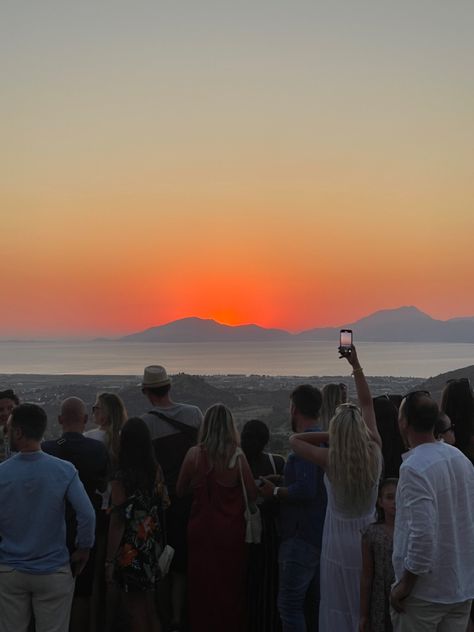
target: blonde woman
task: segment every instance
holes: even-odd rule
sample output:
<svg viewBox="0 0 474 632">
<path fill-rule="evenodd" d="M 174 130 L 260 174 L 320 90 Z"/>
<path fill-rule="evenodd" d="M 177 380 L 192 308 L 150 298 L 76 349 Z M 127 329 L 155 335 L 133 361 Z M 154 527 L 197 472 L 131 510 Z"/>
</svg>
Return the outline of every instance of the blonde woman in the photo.
<svg viewBox="0 0 474 632">
<path fill-rule="evenodd" d="M 102 498 L 101 511 L 97 513 L 96 534 L 96 569 L 92 600 L 92 619 L 94 623 L 92 627 L 92 632 L 96 630 L 112 630 L 114 611 L 117 607 L 118 591 L 114 589 L 108 589 L 105 617 L 105 621 L 101 618 L 104 616 L 102 607 L 105 590 L 105 582 L 104 565 L 106 557 L 106 542 L 110 519 L 108 512 L 111 500 L 111 484 L 109 483 L 105 492 L 101 493 Z M 96 401 L 92 408 L 95 422 L 98 427 L 84 433 L 86 437 L 100 441 L 105 444 L 109 455 L 109 465 L 112 472 L 117 468 L 120 445 L 120 432 L 127 419 L 127 412 L 122 400 L 118 395 L 111 393 L 102 393 L 97 396 Z"/>
<path fill-rule="evenodd" d="M 379 480 L 382 468 L 381 439 L 377 429 L 371 394 L 357 356 L 356 349 L 352 346 L 349 352 L 340 354 L 351 363 L 361 409 L 352 404 L 341 404 L 330 422 L 328 433 L 308 433 L 293 435 L 289 440 L 296 454 L 321 466 L 325 471 L 325 480 L 328 496 L 328 503 L 323 535 L 321 558 L 321 596 L 319 620 L 319 631 L 356 632 L 359 626 L 361 558 L 361 532 L 374 520 Z M 329 444 L 329 448 L 323 447 L 324 443 Z"/>
<path fill-rule="evenodd" d="M 127 412 L 124 404 L 122 400 L 118 395 L 111 393 L 102 393 L 97 396 L 96 401 L 92 408 L 95 422 L 98 427 L 83 434 L 87 437 L 101 441 L 105 444 L 108 450 L 112 465 L 117 464 L 120 442 L 120 431 L 127 419 Z"/>
<path fill-rule="evenodd" d="M 201 427 L 198 445 L 189 450 L 183 463 L 176 488 L 179 497 L 187 493 L 193 493 L 193 502 L 188 528 L 188 545 L 189 549 L 188 576 L 191 629 L 195 632 L 241 632 L 244 628 L 246 557 L 244 503 L 240 474 L 241 469 L 249 500 L 256 500 L 257 489 L 246 459 L 239 446 L 239 436 L 230 410 L 220 403 L 207 410 Z"/>
</svg>

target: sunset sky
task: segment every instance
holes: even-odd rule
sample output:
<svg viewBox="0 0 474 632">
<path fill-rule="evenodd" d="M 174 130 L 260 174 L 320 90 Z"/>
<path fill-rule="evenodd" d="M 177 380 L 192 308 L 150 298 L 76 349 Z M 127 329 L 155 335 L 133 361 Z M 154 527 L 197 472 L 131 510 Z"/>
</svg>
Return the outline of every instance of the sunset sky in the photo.
<svg viewBox="0 0 474 632">
<path fill-rule="evenodd" d="M 1 286 L 0 337 L 111 334 L 131 332 L 187 316 L 210 317 L 229 324 L 250 323 L 296 330 L 353 321 L 378 309 L 413 304 L 437 318 L 474 315 L 474 5 L 471 0 L 330 1 L 276 0 L 193 1 L 123 0 L 39 1 L 5 0 L 0 21 L 1 117 Z"/>
</svg>

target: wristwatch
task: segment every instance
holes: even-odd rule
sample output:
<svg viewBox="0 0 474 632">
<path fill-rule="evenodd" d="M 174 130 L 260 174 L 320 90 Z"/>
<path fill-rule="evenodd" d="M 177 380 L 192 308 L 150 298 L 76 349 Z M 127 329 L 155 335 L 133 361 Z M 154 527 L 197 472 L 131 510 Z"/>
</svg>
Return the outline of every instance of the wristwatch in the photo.
<svg viewBox="0 0 474 632">
<path fill-rule="evenodd" d="M 274 497 L 278 497 L 278 491 L 280 488 L 276 486 L 275 486 L 273 490 L 273 495 Z"/>
</svg>

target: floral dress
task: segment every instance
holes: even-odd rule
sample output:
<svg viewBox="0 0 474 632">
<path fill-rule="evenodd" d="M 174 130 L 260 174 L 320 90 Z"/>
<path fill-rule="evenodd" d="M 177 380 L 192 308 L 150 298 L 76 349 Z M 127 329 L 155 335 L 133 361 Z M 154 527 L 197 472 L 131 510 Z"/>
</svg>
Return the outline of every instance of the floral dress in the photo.
<svg viewBox="0 0 474 632">
<path fill-rule="evenodd" d="M 168 496 L 162 480 L 162 476 L 159 472 L 152 493 L 138 489 L 122 504 L 111 509 L 120 513 L 125 526 L 121 542 L 114 561 L 114 578 L 124 592 L 151 591 L 156 588 L 156 584 L 161 578 L 158 562 L 164 546 L 160 516 L 168 504 Z M 124 476 L 119 471 L 114 479 L 123 482 Z"/>
<path fill-rule="evenodd" d="M 370 608 L 370 632 L 392 632 L 392 625 L 390 616 L 389 601 L 389 597 L 392 585 L 395 580 L 392 562 L 393 544 L 393 536 L 389 534 L 384 524 L 376 523 L 368 526 L 363 535 L 370 548 L 374 562 L 374 570 Z"/>
</svg>

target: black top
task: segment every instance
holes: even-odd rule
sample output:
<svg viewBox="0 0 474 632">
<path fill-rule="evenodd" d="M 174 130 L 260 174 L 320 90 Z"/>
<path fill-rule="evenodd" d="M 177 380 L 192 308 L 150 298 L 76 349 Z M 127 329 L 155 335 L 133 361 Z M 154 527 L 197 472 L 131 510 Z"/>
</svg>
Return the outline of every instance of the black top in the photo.
<svg viewBox="0 0 474 632">
<path fill-rule="evenodd" d="M 43 442 L 42 450 L 51 455 L 70 462 L 76 467 L 80 479 L 95 509 L 100 509 L 102 498 L 95 491 L 106 491 L 109 468 L 109 459 L 107 450 L 104 444 L 97 440 L 85 437 L 81 433 L 73 432 L 65 432 L 60 438 Z"/>
</svg>

